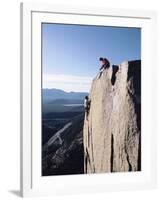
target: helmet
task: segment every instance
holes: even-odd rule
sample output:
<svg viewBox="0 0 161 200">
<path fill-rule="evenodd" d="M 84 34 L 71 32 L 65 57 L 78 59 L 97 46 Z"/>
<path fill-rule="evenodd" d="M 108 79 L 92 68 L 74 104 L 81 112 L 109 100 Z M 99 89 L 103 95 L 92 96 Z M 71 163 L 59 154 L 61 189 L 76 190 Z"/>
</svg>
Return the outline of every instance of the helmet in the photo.
<svg viewBox="0 0 161 200">
<path fill-rule="evenodd" d="M 102 61 L 105 59 L 102 57 L 100 57 L 99 60 Z"/>
</svg>

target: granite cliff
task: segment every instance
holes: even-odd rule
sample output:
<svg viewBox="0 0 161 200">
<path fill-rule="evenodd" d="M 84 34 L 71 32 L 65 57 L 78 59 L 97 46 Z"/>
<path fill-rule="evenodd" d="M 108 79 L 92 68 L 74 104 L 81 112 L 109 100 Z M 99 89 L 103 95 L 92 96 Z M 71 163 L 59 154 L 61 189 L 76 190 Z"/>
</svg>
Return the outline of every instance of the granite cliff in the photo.
<svg viewBox="0 0 161 200">
<path fill-rule="evenodd" d="M 89 96 L 91 101 L 90 110 L 88 116 L 85 116 L 84 123 L 83 132 L 84 154 L 84 173 L 94 173 L 117 172 L 137 171 L 141 170 L 141 63 L 140 59 L 135 61 L 128 61 L 124 62 L 118 66 L 114 65 L 109 68 L 104 70 L 100 77 L 98 76 L 93 80 Z"/>
</svg>

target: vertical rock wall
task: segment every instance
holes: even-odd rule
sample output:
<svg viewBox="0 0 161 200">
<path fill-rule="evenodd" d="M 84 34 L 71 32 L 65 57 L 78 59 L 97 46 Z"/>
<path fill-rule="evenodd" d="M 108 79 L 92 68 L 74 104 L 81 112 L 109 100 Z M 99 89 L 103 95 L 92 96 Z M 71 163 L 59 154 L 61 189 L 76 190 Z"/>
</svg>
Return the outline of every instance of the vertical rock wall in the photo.
<svg viewBox="0 0 161 200">
<path fill-rule="evenodd" d="M 90 111 L 88 117 L 85 116 L 83 133 L 84 147 L 84 167 L 85 173 L 99 173 L 112 172 L 135 171 L 141 170 L 141 136 L 140 138 L 141 130 L 141 61 L 132 61 L 130 62 L 125 62 L 118 66 L 114 66 L 104 70 L 100 78 L 97 76 L 93 81 L 89 95 L 91 102 Z"/>
</svg>

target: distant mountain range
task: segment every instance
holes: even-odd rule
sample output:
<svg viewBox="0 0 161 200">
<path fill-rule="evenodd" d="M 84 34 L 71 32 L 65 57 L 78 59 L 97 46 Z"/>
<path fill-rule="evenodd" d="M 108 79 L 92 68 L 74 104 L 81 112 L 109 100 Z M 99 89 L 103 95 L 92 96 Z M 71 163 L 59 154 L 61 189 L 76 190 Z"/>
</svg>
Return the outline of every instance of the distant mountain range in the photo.
<svg viewBox="0 0 161 200">
<path fill-rule="evenodd" d="M 62 90 L 53 88 L 51 89 L 42 89 L 42 93 L 43 101 L 50 101 L 58 99 L 75 100 L 80 100 L 84 99 L 85 96 L 89 94 L 86 92 L 66 92 Z"/>
<path fill-rule="evenodd" d="M 85 92 L 66 92 L 62 90 L 56 89 L 42 89 L 42 150 L 42 176 L 56 175 L 75 174 L 80 174 L 84 173 L 84 161 L 83 138 L 84 111 L 83 103 L 85 96 L 89 94 Z"/>
<path fill-rule="evenodd" d="M 83 99 L 57 99 L 49 101 L 49 104 L 66 105 L 79 105 L 83 104 Z"/>
</svg>

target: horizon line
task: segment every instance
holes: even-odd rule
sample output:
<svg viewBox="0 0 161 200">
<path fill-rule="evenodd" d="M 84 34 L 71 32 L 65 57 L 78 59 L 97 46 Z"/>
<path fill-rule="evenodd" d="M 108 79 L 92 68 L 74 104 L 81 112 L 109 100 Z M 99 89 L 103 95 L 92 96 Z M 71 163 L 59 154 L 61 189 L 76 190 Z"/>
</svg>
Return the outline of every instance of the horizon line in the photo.
<svg viewBox="0 0 161 200">
<path fill-rule="evenodd" d="M 62 89 L 54 88 L 43 88 L 43 87 L 40 89 L 45 90 L 43 89 L 52 90 L 53 89 L 62 91 L 68 93 L 90 93 L 86 91 L 67 91 Z"/>
</svg>

